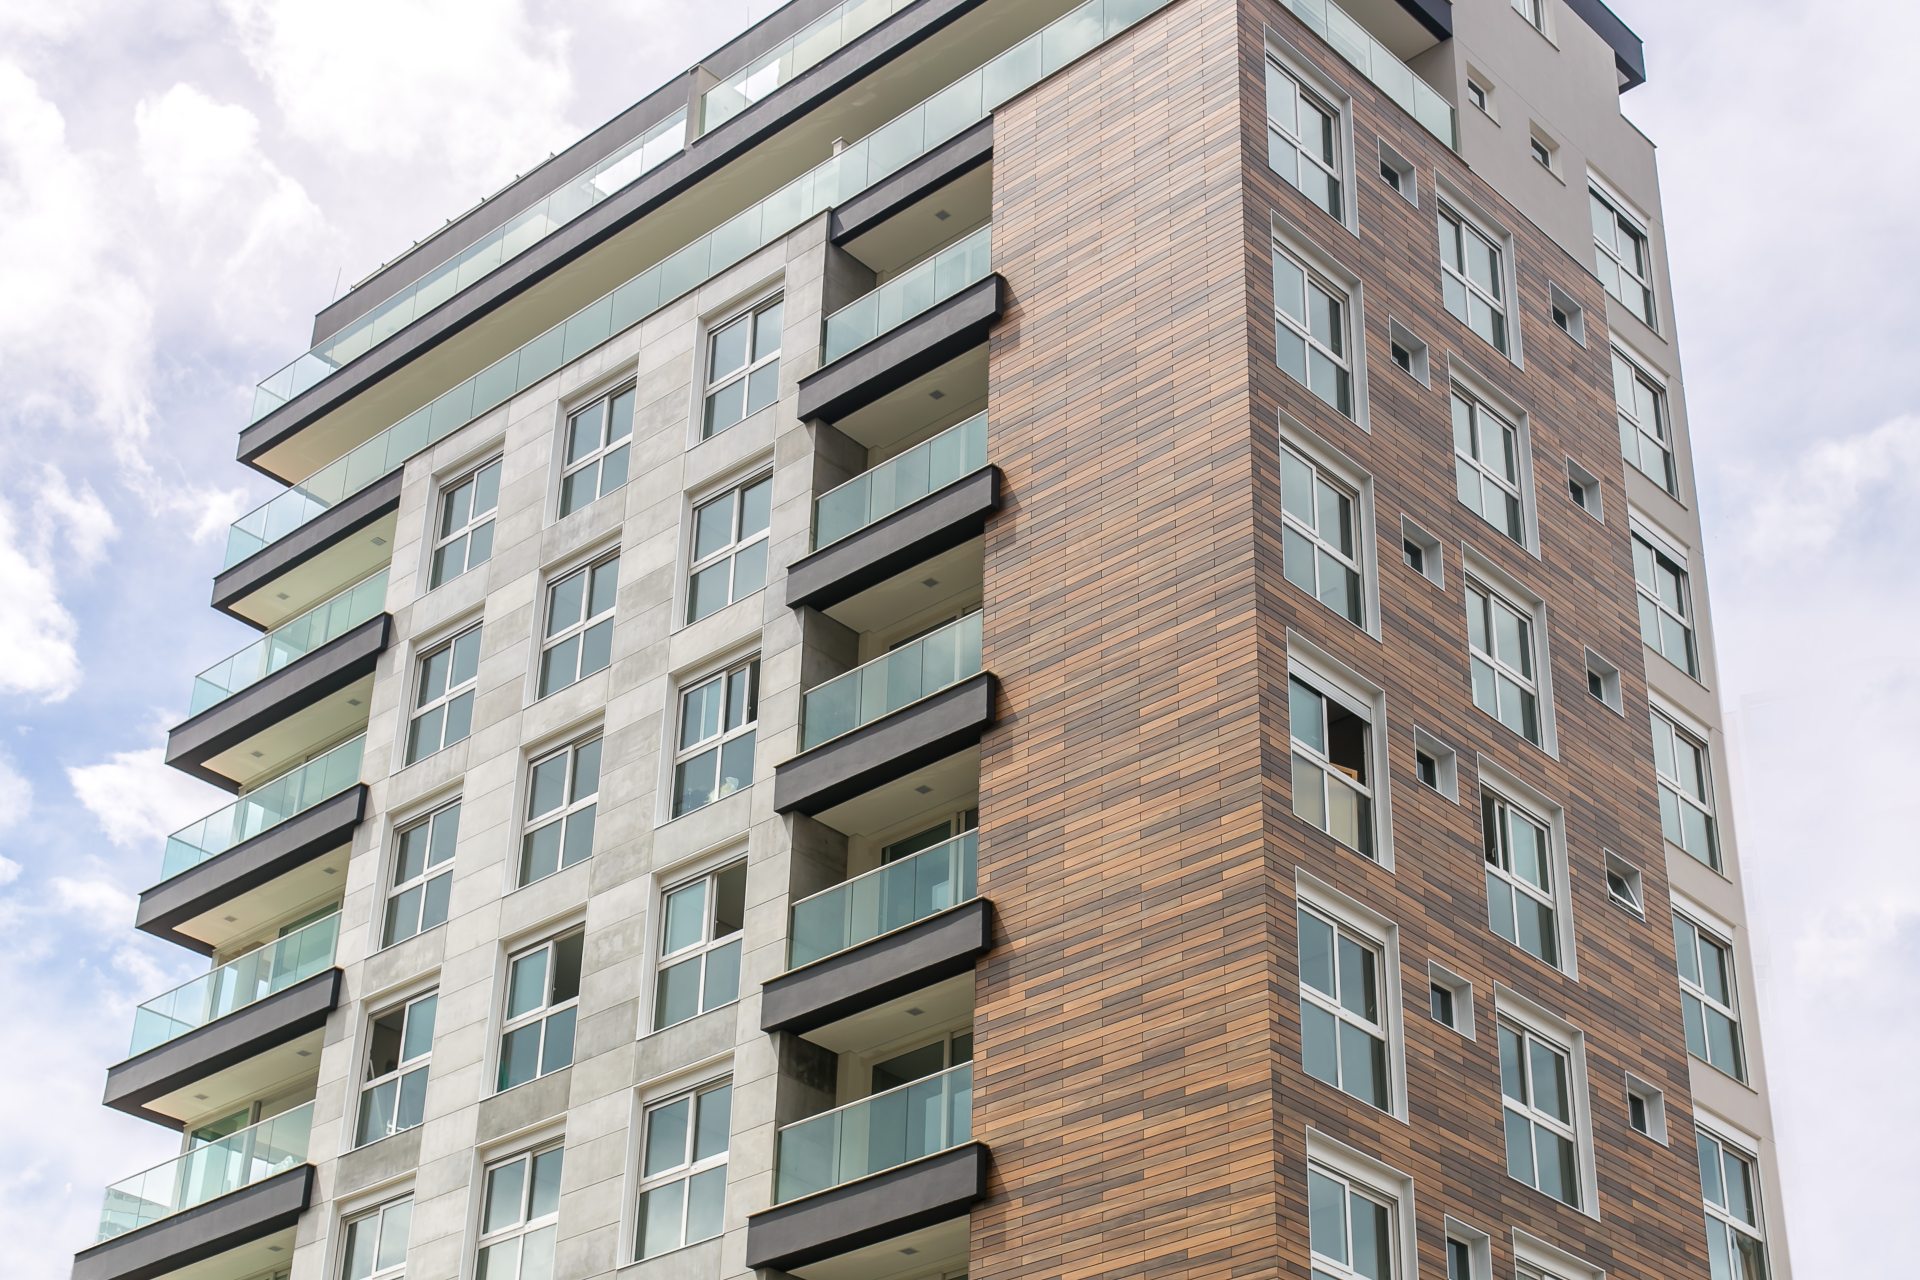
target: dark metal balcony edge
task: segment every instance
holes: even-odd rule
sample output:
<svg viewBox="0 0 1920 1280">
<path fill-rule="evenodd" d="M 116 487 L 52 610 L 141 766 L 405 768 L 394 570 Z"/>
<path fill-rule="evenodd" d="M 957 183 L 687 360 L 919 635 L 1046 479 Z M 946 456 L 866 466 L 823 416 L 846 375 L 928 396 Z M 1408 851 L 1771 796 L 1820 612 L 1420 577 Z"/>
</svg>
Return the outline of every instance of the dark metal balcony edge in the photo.
<svg viewBox="0 0 1920 1280">
<path fill-rule="evenodd" d="M 990 902 L 976 897 L 889 933 L 782 974 L 762 985 L 762 1031 L 802 1034 L 919 989 L 972 970 L 977 957 L 992 947 L 992 914 Z"/>
<path fill-rule="evenodd" d="M 209 945 L 177 930 L 180 924 L 266 883 L 351 840 L 352 832 L 365 817 L 369 788 L 361 782 L 264 831 L 141 892 L 135 928 L 204 955 L 212 953 Z"/>
<path fill-rule="evenodd" d="M 718 172 L 725 165 L 981 5 L 986 0 L 919 0 L 689 145 L 685 150 L 483 278 L 240 431 L 238 460 L 273 477 L 257 459 L 328 412 L 498 308 L 672 198 Z"/>
<path fill-rule="evenodd" d="M 177 1130 L 178 1119 L 147 1108 L 145 1103 L 259 1055 L 324 1026 L 330 1013 L 340 1004 L 344 972 L 334 967 L 109 1068 L 103 1102 L 106 1106 Z"/>
<path fill-rule="evenodd" d="M 749 1215 L 746 1266 L 789 1271 L 959 1217 L 987 1193 L 988 1151 L 982 1143 L 970 1142 L 911 1163 Z"/>
<path fill-rule="evenodd" d="M 1617 70 L 1623 78 L 1622 93 L 1638 86 L 1646 81 L 1644 45 L 1640 37 L 1601 0 L 1567 0 L 1569 8 L 1579 17 L 1614 51 Z"/>
<path fill-rule="evenodd" d="M 915 202 L 991 160 L 993 152 L 993 119 L 988 116 L 877 184 L 856 195 L 831 211 L 830 239 L 838 245 L 865 233 Z"/>
<path fill-rule="evenodd" d="M 976 744 L 993 719 L 998 684 L 990 673 L 980 673 L 849 733 L 821 744 L 775 767 L 775 812 L 817 813 Z"/>
<path fill-rule="evenodd" d="M 802 378 L 798 388 L 798 416 L 803 420 L 835 421 L 936 368 L 984 341 L 1004 309 L 1005 281 L 996 272 Z"/>
<path fill-rule="evenodd" d="M 1437 40 L 1451 39 L 1453 35 L 1452 0 L 1399 0 L 1400 6 Z"/>
<path fill-rule="evenodd" d="M 383 613 L 357 626 L 261 680 L 241 690 L 170 730 L 165 763 L 235 793 L 239 788 L 234 781 L 204 767 L 207 760 L 373 672 L 392 635 L 392 616 Z"/>
<path fill-rule="evenodd" d="M 990 464 L 793 563 L 789 568 L 786 589 L 788 606 L 825 609 L 982 533 L 988 516 L 999 507 L 1001 472 Z"/>
<path fill-rule="evenodd" d="M 311 1202 L 315 1175 L 314 1165 L 302 1164 L 262 1181 L 77 1252 L 71 1280 L 153 1280 L 293 1226 Z"/>
<path fill-rule="evenodd" d="M 252 627 L 260 625 L 234 611 L 237 602 L 398 508 L 403 485 L 404 469 L 398 469 L 215 576 L 211 601 L 212 607 Z"/>
</svg>

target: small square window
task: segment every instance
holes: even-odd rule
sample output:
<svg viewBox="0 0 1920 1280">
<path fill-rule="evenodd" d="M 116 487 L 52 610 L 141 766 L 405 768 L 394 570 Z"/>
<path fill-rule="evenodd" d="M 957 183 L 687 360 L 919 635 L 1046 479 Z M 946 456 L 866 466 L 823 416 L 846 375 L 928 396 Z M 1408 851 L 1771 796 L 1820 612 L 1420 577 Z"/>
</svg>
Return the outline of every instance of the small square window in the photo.
<svg viewBox="0 0 1920 1280">
<path fill-rule="evenodd" d="M 1491 118 L 1493 114 L 1491 103 L 1492 95 L 1491 90 L 1478 79 L 1470 75 L 1466 81 L 1466 96 L 1471 104 Z"/>
<path fill-rule="evenodd" d="M 1378 143 L 1379 170 L 1383 180 L 1406 200 L 1417 207 L 1418 203 L 1416 170 L 1414 165 L 1381 138 Z"/>
<path fill-rule="evenodd" d="M 1591 695 L 1617 713 L 1623 713 L 1620 672 L 1618 668 L 1589 649 L 1585 653 L 1588 691 Z"/>
<path fill-rule="evenodd" d="M 1401 521 L 1403 562 L 1437 586 L 1444 586 L 1444 564 L 1442 551 L 1437 539 L 1409 519 L 1403 516 Z"/>
<path fill-rule="evenodd" d="M 1555 325 L 1583 347 L 1586 341 L 1584 318 L 1584 308 L 1568 294 L 1555 285 L 1549 284 L 1549 291 L 1551 312 Z"/>
<path fill-rule="evenodd" d="M 1424 386 L 1430 385 L 1430 366 L 1428 346 L 1397 321 L 1389 318 L 1390 351 L 1395 365 Z"/>
<path fill-rule="evenodd" d="M 1540 167 L 1557 176 L 1559 169 L 1558 153 L 1559 149 L 1555 143 L 1536 129 L 1529 136 L 1529 154 Z"/>
<path fill-rule="evenodd" d="M 1456 1020 L 1453 990 L 1449 988 L 1433 982 L 1430 987 L 1430 1012 L 1435 1020 L 1451 1027 Z"/>
<path fill-rule="evenodd" d="M 1413 735 L 1415 751 L 1415 772 L 1422 784 L 1454 801 L 1458 801 L 1458 761 L 1454 749 L 1422 729 L 1415 728 Z"/>
<path fill-rule="evenodd" d="M 1475 1031 L 1472 983 L 1436 962 L 1429 962 L 1429 1012 L 1432 1019 L 1472 1040 Z"/>
<path fill-rule="evenodd" d="M 1604 521 L 1600 482 L 1596 476 L 1569 457 L 1566 468 L 1569 495 L 1576 505 L 1596 519 Z"/>
<path fill-rule="evenodd" d="M 1634 1130 L 1661 1144 L 1668 1142 L 1663 1091 L 1630 1074 L 1625 1078 L 1629 1121 Z"/>
<path fill-rule="evenodd" d="M 1611 900 L 1637 916 L 1644 916 L 1644 902 L 1641 873 L 1639 869 L 1608 850 L 1605 854 L 1605 866 L 1609 896 Z"/>
</svg>

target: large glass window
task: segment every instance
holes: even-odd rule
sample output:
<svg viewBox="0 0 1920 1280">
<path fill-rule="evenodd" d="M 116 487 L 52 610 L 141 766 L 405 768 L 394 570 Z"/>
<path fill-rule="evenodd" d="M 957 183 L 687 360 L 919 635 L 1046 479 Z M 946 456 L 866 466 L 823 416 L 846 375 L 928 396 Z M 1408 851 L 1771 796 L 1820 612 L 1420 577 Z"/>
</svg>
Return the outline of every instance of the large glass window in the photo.
<svg viewBox="0 0 1920 1280">
<path fill-rule="evenodd" d="M 1456 385 L 1450 398 L 1456 473 L 1456 490 L 1459 501 L 1513 541 L 1524 544 L 1523 476 L 1519 430 Z"/>
<path fill-rule="evenodd" d="M 1636 364 L 1616 350 L 1611 355 L 1619 434 L 1623 458 L 1669 493 L 1678 492 L 1672 440 L 1664 389 Z"/>
<path fill-rule="evenodd" d="M 539 668 L 538 697 L 544 697 L 606 667 L 610 664 L 614 614 L 618 584 L 619 559 L 616 555 L 560 577 L 548 586 L 545 630 Z"/>
<path fill-rule="evenodd" d="M 1466 589 L 1472 695 L 1475 705 L 1529 741 L 1540 746 L 1542 738 L 1533 617 L 1476 580 L 1468 579 Z"/>
<path fill-rule="evenodd" d="M 1366 611 L 1362 587 L 1358 499 L 1350 490 L 1297 450 L 1282 446 L 1282 523 L 1284 574 L 1288 580 L 1355 625 L 1364 627 Z"/>
<path fill-rule="evenodd" d="M 692 685 L 682 693 L 680 723 L 675 756 L 673 814 L 677 817 L 735 792 L 751 783 L 754 763 L 759 663 L 757 657 Z"/>
<path fill-rule="evenodd" d="M 488 1167 L 485 1175 L 476 1280 L 552 1280 L 554 1269 L 559 1194 L 563 1167 L 563 1149 L 558 1145 L 524 1154 Z"/>
<path fill-rule="evenodd" d="M 1516 1179 L 1570 1205 L 1579 1207 L 1581 1194 L 1573 1095 L 1574 1082 L 1569 1051 L 1517 1024 L 1502 1020 L 1498 1026 L 1508 1174 Z"/>
<path fill-rule="evenodd" d="M 465 739 L 471 730 L 482 629 L 478 624 L 426 652 L 419 659 L 416 679 L 415 704 L 408 726 L 405 757 L 407 765 Z"/>
<path fill-rule="evenodd" d="M 1313 1280 L 1393 1280 L 1397 1247 L 1394 1238 L 1395 1212 L 1386 1198 L 1324 1165 L 1309 1165 L 1310 1248 Z"/>
<path fill-rule="evenodd" d="M 1663 833 L 1665 839 L 1712 869 L 1720 869 L 1711 775 L 1707 744 L 1655 709 L 1650 715 Z"/>
<path fill-rule="evenodd" d="M 1651 281 L 1651 255 L 1647 233 L 1637 220 L 1626 214 L 1616 201 L 1590 188 L 1590 209 L 1595 248 L 1596 272 L 1607 291 L 1650 327 L 1656 324 L 1655 302 Z"/>
<path fill-rule="evenodd" d="M 1504 253 L 1498 243 L 1444 203 L 1439 207 L 1438 226 L 1442 270 L 1443 299 L 1447 310 L 1502 353 L 1508 352 Z"/>
<path fill-rule="evenodd" d="M 1366 857 L 1375 857 L 1370 723 L 1343 700 L 1328 695 L 1295 675 L 1289 678 L 1289 716 L 1293 766 L 1292 777 L 1294 813 Z"/>
<path fill-rule="evenodd" d="M 1490 927 L 1499 935 L 1556 968 L 1561 964 L 1557 923 L 1556 866 L 1549 825 L 1493 792 L 1483 789 L 1483 834 Z"/>
<path fill-rule="evenodd" d="M 1300 963 L 1300 1002 L 1303 1058 L 1307 1073 L 1383 1110 L 1391 1110 L 1387 1011 L 1383 989 L 1385 964 L 1380 946 L 1333 919 L 1302 907 L 1297 910 Z"/>
<path fill-rule="evenodd" d="M 1672 919 L 1689 1054 L 1743 1083 L 1747 1077 L 1738 1008 L 1734 959 L 1731 944 L 1713 935 L 1677 912 Z"/>
<path fill-rule="evenodd" d="M 1636 529 L 1632 538 L 1642 642 L 1693 677 L 1699 676 L 1687 569 L 1680 560 Z"/>
<path fill-rule="evenodd" d="M 559 508 L 562 518 L 623 486 L 627 482 L 636 390 L 631 385 L 570 413 L 566 430 Z"/>
<path fill-rule="evenodd" d="M 723 1080 L 646 1108 L 636 1229 L 637 1257 L 642 1260 L 719 1235 L 722 1227 L 731 1117 L 731 1083 Z"/>
<path fill-rule="evenodd" d="M 496 457 L 443 489 L 430 562 L 429 590 L 487 562 L 491 555 L 502 461 Z"/>
<path fill-rule="evenodd" d="M 497 1089 L 505 1090 L 571 1065 L 581 973 L 583 931 L 575 930 L 515 955 L 509 962 L 505 1014 L 500 1048 Z"/>
<path fill-rule="evenodd" d="M 1281 369 L 1343 415 L 1354 416 L 1350 349 L 1350 323 L 1347 294 L 1307 266 L 1305 262 L 1277 244 L 1272 252 L 1276 315 L 1276 359 Z"/>
<path fill-rule="evenodd" d="M 593 851 L 603 739 L 597 736 L 565 747 L 534 762 L 530 768 L 526 819 L 518 875 L 522 886 L 586 859 Z"/>
<path fill-rule="evenodd" d="M 1342 186 L 1344 167 L 1340 152 L 1342 131 L 1338 111 L 1288 69 L 1269 57 L 1266 64 L 1267 111 L 1270 167 L 1331 216 L 1344 221 Z"/>
<path fill-rule="evenodd" d="M 778 297 L 715 327 L 708 336 L 702 438 L 709 438 L 773 403 L 778 394 L 783 306 Z"/>
<path fill-rule="evenodd" d="M 1760 1182 L 1756 1160 L 1702 1127 L 1697 1130 L 1698 1163 L 1702 1182 L 1709 1247 L 1710 1273 L 1714 1280 L 1766 1280 L 1769 1274 L 1760 1205 Z"/>
<path fill-rule="evenodd" d="M 365 1068 L 356 1131 L 356 1145 L 363 1145 L 419 1125 L 422 1121 L 438 994 L 427 994 L 374 1017 L 368 1028 Z"/>
<path fill-rule="evenodd" d="M 413 1204 L 412 1197 L 408 1195 L 345 1221 L 345 1239 L 342 1251 L 341 1280 L 403 1280 Z"/>
<path fill-rule="evenodd" d="M 763 588 L 766 578 L 770 514 L 771 476 L 762 476 L 698 506 L 693 512 L 693 540 L 689 570 L 688 621 L 697 621 Z"/>
<path fill-rule="evenodd" d="M 396 832 L 392 880 L 386 903 L 382 946 L 392 945 L 446 922 L 461 805 L 458 800 Z"/>
<path fill-rule="evenodd" d="M 741 944 L 746 885 L 746 862 L 737 862 L 667 891 L 661 904 L 661 940 L 653 1024 L 656 1031 L 738 999 Z"/>
</svg>

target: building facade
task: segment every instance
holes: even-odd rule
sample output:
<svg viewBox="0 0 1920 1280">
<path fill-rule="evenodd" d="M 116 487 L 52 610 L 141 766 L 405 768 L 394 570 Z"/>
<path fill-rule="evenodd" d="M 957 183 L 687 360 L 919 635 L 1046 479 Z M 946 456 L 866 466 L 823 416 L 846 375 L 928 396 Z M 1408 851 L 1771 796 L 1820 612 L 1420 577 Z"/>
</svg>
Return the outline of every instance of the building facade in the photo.
<svg viewBox="0 0 1920 1280">
<path fill-rule="evenodd" d="M 288 487 L 234 526 L 212 603 L 261 634 L 200 676 L 167 758 L 236 799 L 170 839 L 137 927 L 210 957 L 207 976 L 144 1003 L 105 1102 L 182 1133 L 180 1157 L 112 1186 L 76 1280 L 508 1280 L 795 1275 L 810 1280 L 1273 1275 L 1353 1280 L 1791 1277 L 1740 884 L 1654 151 L 1618 108 L 1644 74 L 1640 41 L 1597 0 L 798 0 L 363 282 L 317 317 L 313 348 L 261 384 L 239 458 Z"/>
</svg>

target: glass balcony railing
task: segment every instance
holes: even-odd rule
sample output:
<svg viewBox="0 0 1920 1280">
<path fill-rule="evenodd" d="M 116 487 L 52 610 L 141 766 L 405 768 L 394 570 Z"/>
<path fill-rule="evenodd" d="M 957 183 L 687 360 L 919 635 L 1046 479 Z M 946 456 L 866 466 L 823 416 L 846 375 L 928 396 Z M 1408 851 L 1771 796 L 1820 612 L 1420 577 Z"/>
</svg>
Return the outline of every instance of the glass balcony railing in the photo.
<svg viewBox="0 0 1920 1280">
<path fill-rule="evenodd" d="M 987 224 L 889 279 L 886 283 L 826 318 L 822 360 L 826 364 L 878 337 L 987 276 L 991 270 L 991 224 Z"/>
<path fill-rule="evenodd" d="M 983 468 L 987 461 L 987 419 L 984 411 L 908 449 L 819 497 L 815 502 L 813 546 L 816 550 L 834 543 Z"/>
<path fill-rule="evenodd" d="M 308 1103 L 211 1142 L 199 1146 L 171 1160 L 107 1187 L 100 1224 L 99 1239 L 104 1241 L 239 1190 L 296 1167 L 308 1160 L 313 1104 Z"/>
<path fill-rule="evenodd" d="M 976 611 L 818 686 L 803 695 L 801 750 L 805 751 L 861 727 L 981 672 L 982 613 Z"/>
<path fill-rule="evenodd" d="M 764 54 L 702 95 L 699 132 L 708 132 L 819 63 L 912 2 L 909 0 L 846 0 L 773 49 Z"/>
<path fill-rule="evenodd" d="M 163 862 L 163 879 L 170 878 L 236 846 L 350 788 L 360 781 L 364 735 L 344 742 L 247 793 L 229 805 L 168 837 Z"/>
<path fill-rule="evenodd" d="M 137 1055 L 212 1022 L 333 967 L 340 920 L 338 911 L 254 949 L 136 1008 L 129 1057 Z"/>
<path fill-rule="evenodd" d="M 858 876 L 793 904 L 788 968 L 797 968 L 897 930 L 976 897 L 977 832 L 971 831 Z"/>
<path fill-rule="evenodd" d="M 1290 10 L 1450 149 L 1458 149 L 1457 119 L 1454 107 L 1446 98 L 1420 78 L 1390 50 L 1332 0 L 1282 0 Z"/>
<path fill-rule="evenodd" d="M 377 616 L 385 609 L 388 574 L 384 569 L 268 633 L 196 677 L 190 701 L 190 714 L 196 715 Z"/>
<path fill-rule="evenodd" d="M 1170 0 L 1090 0 L 1019 44 L 632 279 L 233 523 L 223 563 L 229 568 L 399 468 L 410 457 L 808 220 L 881 180 L 988 115 L 996 106 L 1165 6 Z"/>
<path fill-rule="evenodd" d="M 969 1062 L 786 1126 L 778 1132 L 775 1203 L 782 1203 L 835 1187 L 970 1142 L 971 1136 L 972 1066 Z"/>
<path fill-rule="evenodd" d="M 412 322 L 464 290 L 683 149 L 686 138 L 686 109 L 681 108 L 556 190 L 533 207 L 513 217 L 358 320 L 257 384 L 249 422 L 256 421 Z"/>
</svg>

